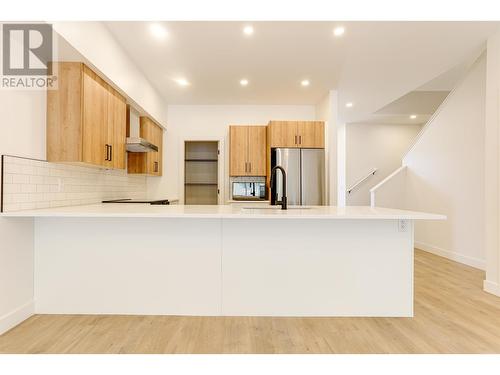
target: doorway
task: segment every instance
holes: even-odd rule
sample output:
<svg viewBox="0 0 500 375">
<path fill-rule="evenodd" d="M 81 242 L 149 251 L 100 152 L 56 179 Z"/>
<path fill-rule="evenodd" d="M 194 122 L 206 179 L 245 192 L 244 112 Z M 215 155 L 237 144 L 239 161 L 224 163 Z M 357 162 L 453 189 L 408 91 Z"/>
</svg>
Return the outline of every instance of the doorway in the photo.
<svg viewBox="0 0 500 375">
<path fill-rule="evenodd" d="M 218 174 L 219 142 L 215 141 L 185 141 L 184 154 L 184 161 L 185 165 L 184 172 L 184 203 L 187 205 L 217 205 L 220 191 L 218 184 Z"/>
</svg>

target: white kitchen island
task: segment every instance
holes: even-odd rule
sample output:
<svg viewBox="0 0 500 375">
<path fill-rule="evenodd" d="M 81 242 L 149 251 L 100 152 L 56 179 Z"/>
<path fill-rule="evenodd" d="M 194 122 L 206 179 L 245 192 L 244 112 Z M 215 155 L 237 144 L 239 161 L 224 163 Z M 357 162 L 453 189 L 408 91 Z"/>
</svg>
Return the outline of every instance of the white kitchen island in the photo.
<svg viewBox="0 0 500 375">
<path fill-rule="evenodd" d="M 100 204 L 4 213 L 5 217 L 32 217 L 35 223 L 35 312 L 42 314 L 133 314 L 235 316 L 361 316 L 408 317 L 413 315 L 413 220 L 444 220 L 443 215 L 380 208 L 323 206 L 300 209 L 293 207 L 286 211 L 256 207 L 248 209 L 231 206 L 154 206 L 139 204 Z"/>
</svg>

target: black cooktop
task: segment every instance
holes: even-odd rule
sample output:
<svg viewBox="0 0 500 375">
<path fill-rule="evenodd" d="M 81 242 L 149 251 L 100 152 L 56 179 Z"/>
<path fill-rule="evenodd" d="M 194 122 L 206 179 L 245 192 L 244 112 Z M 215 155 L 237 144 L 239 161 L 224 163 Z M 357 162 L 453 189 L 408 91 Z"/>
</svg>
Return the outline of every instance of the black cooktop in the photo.
<svg viewBox="0 0 500 375">
<path fill-rule="evenodd" d="M 101 202 L 104 203 L 135 203 L 142 204 L 161 205 L 169 205 L 170 203 L 168 199 L 154 200 L 145 200 L 125 199 L 117 199 L 115 200 L 106 200 Z"/>
</svg>

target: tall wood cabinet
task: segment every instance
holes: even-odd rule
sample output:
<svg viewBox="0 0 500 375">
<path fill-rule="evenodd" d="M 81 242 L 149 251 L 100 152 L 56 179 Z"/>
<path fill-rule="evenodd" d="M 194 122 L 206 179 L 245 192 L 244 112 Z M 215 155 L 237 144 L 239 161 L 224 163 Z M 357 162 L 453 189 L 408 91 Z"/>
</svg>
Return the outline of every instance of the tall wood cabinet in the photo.
<svg viewBox="0 0 500 375">
<path fill-rule="evenodd" d="M 324 122 L 320 121 L 269 121 L 268 130 L 269 143 L 271 148 L 277 147 L 296 148 L 324 148 L 325 143 L 324 138 Z"/>
<path fill-rule="evenodd" d="M 51 162 L 60 162 L 79 163 L 106 168 L 125 169 L 126 115 L 126 100 L 93 71 L 82 63 L 72 62 L 58 63 L 58 90 L 47 90 L 47 160 Z"/>
<path fill-rule="evenodd" d="M 230 176 L 266 176 L 266 126 L 230 126 Z"/>
<path fill-rule="evenodd" d="M 144 116 L 140 118 L 140 137 L 150 142 L 158 147 L 158 152 L 128 152 L 128 173 L 133 174 L 143 174 L 153 176 L 162 176 L 162 166 L 163 144 L 163 129 L 150 118 Z"/>
</svg>

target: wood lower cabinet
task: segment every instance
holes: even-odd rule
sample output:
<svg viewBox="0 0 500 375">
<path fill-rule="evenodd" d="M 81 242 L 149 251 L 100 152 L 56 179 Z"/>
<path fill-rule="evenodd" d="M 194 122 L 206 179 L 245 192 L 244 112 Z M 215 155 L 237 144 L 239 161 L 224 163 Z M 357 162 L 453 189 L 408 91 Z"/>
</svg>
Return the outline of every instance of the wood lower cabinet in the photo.
<svg viewBox="0 0 500 375">
<path fill-rule="evenodd" d="M 266 126 L 230 126 L 230 176 L 266 176 Z"/>
<path fill-rule="evenodd" d="M 320 121 L 270 121 L 268 126 L 269 138 L 269 143 L 271 148 L 281 147 L 288 148 L 324 148 L 324 122 Z"/>
<path fill-rule="evenodd" d="M 131 152 L 128 153 L 128 173 L 133 174 L 143 174 L 153 176 L 162 176 L 162 166 L 163 144 L 163 129 L 151 119 L 147 117 L 140 117 L 140 137 L 150 142 L 158 147 L 158 152 L 147 152 L 143 153 Z"/>
<path fill-rule="evenodd" d="M 54 162 L 82 163 L 89 165 L 107 168 L 125 169 L 126 119 L 126 100 L 93 71 L 82 63 L 70 62 L 57 63 L 58 75 L 58 90 L 47 90 L 47 161 Z"/>
</svg>

